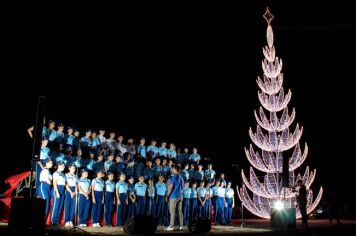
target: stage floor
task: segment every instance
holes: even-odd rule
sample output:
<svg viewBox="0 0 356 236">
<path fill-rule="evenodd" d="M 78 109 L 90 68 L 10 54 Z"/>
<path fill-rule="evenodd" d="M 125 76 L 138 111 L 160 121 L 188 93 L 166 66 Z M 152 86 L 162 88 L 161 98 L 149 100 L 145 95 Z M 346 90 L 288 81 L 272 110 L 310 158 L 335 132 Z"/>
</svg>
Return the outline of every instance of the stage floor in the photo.
<svg viewBox="0 0 356 236">
<path fill-rule="evenodd" d="M 319 220 L 313 219 L 309 220 L 309 227 L 307 228 L 303 227 L 299 221 L 297 221 L 297 228 L 295 229 L 284 230 L 272 228 L 271 229 L 269 221 L 256 219 L 249 219 L 244 221 L 245 225 L 241 228 L 240 221 L 234 221 L 235 224 L 230 226 L 212 226 L 212 229 L 209 234 L 214 235 L 311 235 L 315 236 L 328 235 L 355 235 L 356 229 L 356 220 L 342 220 L 342 225 L 337 225 L 334 221 L 334 224 L 330 225 L 328 220 Z M 74 232 L 71 228 L 60 226 L 55 227 L 47 227 L 45 230 L 45 235 L 51 236 L 52 235 L 80 235 L 84 234 L 95 235 L 126 235 L 123 231 L 122 227 L 103 227 L 99 228 L 87 227 L 79 227 L 85 232 L 79 231 Z M 158 235 L 170 235 L 174 234 L 183 235 L 191 235 L 187 229 L 183 231 L 177 231 L 169 232 L 165 231 L 163 227 L 159 226 L 156 233 Z M 1 223 L 0 226 L 0 235 L 10 235 L 7 231 L 7 224 Z"/>
</svg>

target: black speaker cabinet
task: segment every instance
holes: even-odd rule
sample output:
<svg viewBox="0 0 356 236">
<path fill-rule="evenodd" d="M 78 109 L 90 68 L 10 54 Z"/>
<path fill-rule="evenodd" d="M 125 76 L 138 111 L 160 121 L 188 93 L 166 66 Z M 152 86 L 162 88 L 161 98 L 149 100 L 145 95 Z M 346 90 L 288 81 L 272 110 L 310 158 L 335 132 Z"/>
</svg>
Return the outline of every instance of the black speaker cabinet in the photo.
<svg viewBox="0 0 356 236">
<path fill-rule="evenodd" d="M 157 229 L 157 220 L 152 216 L 139 215 L 132 218 L 131 218 L 126 221 L 123 229 L 125 233 L 132 235 L 137 235 L 135 234 L 144 235 L 154 235 Z"/>
<path fill-rule="evenodd" d="M 195 234 L 200 233 L 206 233 L 210 232 L 211 228 L 211 223 L 209 218 L 205 217 L 202 217 L 191 221 L 188 225 L 188 229 L 191 233 Z"/>
<path fill-rule="evenodd" d="M 33 234 L 34 235 L 44 235 L 45 219 L 45 204 L 46 204 L 45 200 L 36 198 L 13 198 L 11 202 L 8 226 L 9 232 L 14 233 L 16 232 L 27 233 L 27 235 Z"/>
<path fill-rule="evenodd" d="M 279 210 L 275 209 L 272 209 L 271 216 L 271 225 L 272 227 L 285 228 L 295 228 L 296 226 L 296 212 L 295 208 L 284 208 Z"/>
</svg>

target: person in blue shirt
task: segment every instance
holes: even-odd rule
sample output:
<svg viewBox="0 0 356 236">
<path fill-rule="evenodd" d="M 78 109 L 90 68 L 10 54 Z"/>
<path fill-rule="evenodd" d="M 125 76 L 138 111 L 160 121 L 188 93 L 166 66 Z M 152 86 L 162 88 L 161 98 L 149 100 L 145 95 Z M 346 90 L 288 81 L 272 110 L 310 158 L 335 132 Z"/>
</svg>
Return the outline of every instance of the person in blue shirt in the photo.
<svg viewBox="0 0 356 236">
<path fill-rule="evenodd" d="M 199 164 L 199 162 L 201 158 L 199 154 L 198 153 L 197 154 L 198 150 L 195 146 L 193 149 L 193 153 L 189 156 L 189 161 L 192 163 Z"/>
<path fill-rule="evenodd" d="M 146 205 L 147 211 L 146 209 L 147 215 L 152 215 L 150 216 L 156 217 L 156 213 L 155 198 L 155 188 L 153 179 L 149 179 L 148 181 L 147 192 L 147 201 Z"/>
<path fill-rule="evenodd" d="M 123 154 L 125 154 L 127 151 L 126 146 L 123 142 L 124 138 L 123 135 L 119 135 L 117 139 L 117 150 Z"/>
<path fill-rule="evenodd" d="M 197 189 L 198 207 L 198 215 L 201 217 L 205 217 L 205 211 L 206 193 L 207 193 L 205 187 L 204 188 L 205 183 L 204 181 L 200 181 L 200 185 Z"/>
<path fill-rule="evenodd" d="M 105 149 L 109 147 L 108 146 L 106 142 L 106 137 L 104 136 L 105 134 L 105 130 L 102 128 L 100 128 L 99 131 L 99 135 L 97 136 L 99 140 L 101 149 Z"/>
<path fill-rule="evenodd" d="M 212 183 L 214 180 L 216 172 L 211 168 L 213 167 L 212 163 L 209 163 L 208 165 L 208 169 L 205 170 L 204 175 L 205 173 L 205 177 L 207 181 L 207 182 Z"/>
<path fill-rule="evenodd" d="M 94 153 L 90 152 L 89 153 L 89 158 L 85 160 L 85 168 L 87 169 L 89 173 L 89 177 L 92 178 L 94 177 L 94 168 L 95 162 L 94 157 Z"/>
<path fill-rule="evenodd" d="M 105 201 L 104 210 L 104 214 L 105 226 L 111 227 L 112 225 L 112 214 L 115 203 L 114 193 L 115 191 L 115 182 L 113 181 L 114 177 L 114 173 L 112 172 L 107 172 L 107 178 L 108 178 L 105 182 L 105 198 L 104 203 Z"/>
<path fill-rule="evenodd" d="M 137 148 L 137 153 L 140 157 L 145 159 L 146 157 L 146 151 L 145 142 L 145 138 L 141 137 L 139 146 Z"/>
<path fill-rule="evenodd" d="M 122 173 L 124 173 L 126 168 L 127 164 L 121 157 L 120 154 L 116 154 L 115 160 L 116 158 L 116 163 L 109 168 L 110 170 L 111 168 L 113 172 L 119 175 Z"/>
<path fill-rule="evenodd" d="M 101 227 L 100 224 L 102 206 L 104 202 L 104 188 L 105 184 L 103 180 L 102 181 L 103 174 L 103 170 L 99 170 L 96 174 L 96 178 L 92 180 L 92 185 L 91 183 L 92 189 L 92 217 L 93 227 Z"/>
<path fill-rule="evenodd" d="M 144 177 L 142 176 L 139 177 L 139 182 L 135 184 L 135 186 L 134 188 L 137 201 L 136 210 L 136 215 L 145 215 L 146 203 L 146 194 L 147 186 L 144 182 Z"/>
<path fill-rule="evenodd" d="M 140 161 L 140 157 L 139 156 L 135 156 L 134 172 L 134 178 L 137 179 L 138 179 L 139 176 L 142 175 L 143 170 L 145 165 Z"/>
<path fill-rule="evenodd" d="M 211 188 L 211 183 L 209 182 L 207 182 L 206 191 L 206 195 L 205 199 L 206 197 L 205 204 L 205 216 L 211 218 L 212 214 L 212 204 L 213 192 Z"/>
<path fill-rule="evenodd" d="M 87 179 L 88 175 L 88 171 L 84 168 L 85 169 L 81 169 L 81 177 L 78 182 L 79 195 L 78 206 L 78 214 L 79 226 L 84 227 L 88 226 L 87 225 L 88 216 L 90 205 L 90 199 L 91 187 L 91 183 L 89 179 Z"/>
<path fill-rule="evenodd" d="M 177 154 L 175 149 L 176 149 L 175 145 L 172 143 L 170 143 L 169 148 L 167 151 L 167 157 L 170 158 L 176 159 L 177 158 Z"/>
<path fill-rule="evenodd" d="M 143 171 L 143 175 L 145 179 L 149 179 L 154 177 L 154 169 L 152 167 L 152 161 L 149 159 L 147 159 L 147 167 L 145 167 Z"/>
<path fill-rule="evenodd" d="M 189 170 L 189 164 L 185 164 L 184 167 L 184 168 L 181 172 L 182 178 L 183 178 L 185 182 L 189 181 L 190 177 L 189 172 L 188 168 Z"/>
<path fill-rule="evenodd" d="M 153 158 L 155 158 L 158 154 L 158 148 L 156 146 L 156 142 L 157 144 L 156 140 L 152 140 L 151 143 L 152 144 L 147 147 L 147 154 L 150 153 L 150 157 Z"/>
<path fill-rule="evenodd" d="M 99 137 L 97 135 L 97 131 L 94 130 L 91 135 L 91 139 L 90 146 L 91 151 L 93 151 L 96 156 L 101 145 Z"/>
<path fill-rule="evenodd" d="M 196 172 L 195 168 L 195 164 L 191 164 L 190 167 L 190 169 L 188 171 L 189 175 L 189 179 L 190 181 L 194 181 L 195 183 Z"/>
<path fill-rule="evenodd" d="M 74 153 L 76 153 L 77 150 L 80 149 L 80 133 L 78 129 L 74 129 L 74 138 L 72 144 L 72 148 Z"/>
<path fill-rule="evenodd" d="M 50 158 L 50 149 L 46 146 L 48 145 L 48 141 L 46 137 L 44 137 L 42 138 L 40 154 L 40 159 L 36 164 L 36 191 L 37 195 L 40 195 L 39 191 L 40 187 L 40 174 L 43 168 L 44 170 L 45 166 L 45 161 Z"/>
<path fill-rule="evenodd" d="M 66 147 L 71 147 L 72 149 L 74 138 L 75 140 L 75 136 L 73 134 L 73 128 L 71 127 L 67 127 L 67 133 L 64 138 L 64 142 Z"/>
<path fill-rule="evenodd" d="M 182 205 L 183 211 L 183 225 L 188 225 L 190 217 L 189 215 L 190 211 L 190 204 L 191 188 L 189 186 L 189 182 L 185 182 L 185 184 L 183 190 L 183 201 Z"/>
<path fill-rule="evenodd" d="M 77 194 L 77 187 L 78 179 L 76 173 L 75 175 L 76 167 L 74 163 L 72 163 L 68 168 L 69 172 L 65 174 L 66 181 L 65 202 L 64 200 L 65 206 L 64 205 L 65 221 L 65 226 L 69 227 L 72 226 L 74 221 L 75 223 L 76 200 Z"/>
<path fill-rule="evenodd" d="M 162 174 L 162 166 L 160 165 L 161 161 L 161 160 L 158 156 L 155 160 L 155 164 L 153 168 L 154 172 L 154 178 L 158 178 L 158 176 Z"/>
<path fill-rule="evenodd" d="M 57 128 L 55 140 L 54 140 L 57 145 L 60 144 L 64 144 L 65 136 L 64 131 L 63 133 L 64 129 L 64 125 L 61 123 L 60 123 Z"/>
<path fill-rule="evenodd" d="M 184 148 L 184 152 L 179 154 L 178 157 L 178 162 L 182 164 L 183 165 L 184 165 L 188 162 L 190 154 L 189 155 L 189 150 L 188 148 Z"/>
<path fill-rule="evenodd" d="M 215 225 L 221 224 L 222 225 L 226 224 L 225 223 L 225 211 L 224 213 L 225 208 L 227 205 L 225 199 L 225 190 L 224 186 L 225 186 L 224 182 L 221 182 L 219 187 L 217 187 L 216 192 L 217 196 L 215 202 L 215 206 L 217 207 L 213 210 L 215 211 L 214 217 L 214 221 Z"/>
<path fill-rule="evenodd" d="M 168 153 L 168 151 L 166 147 L 166 142 L 164 141 L 161 142 L 161 147 L 158 148 L 158 155 L 162 158 L 166 158 Z"/>
<path fill-rule="evenodd" d="M 132 157 L 134 157 L 136 154 L 136 145 L 134 144 L 134 140 L 133 138 L 129 138 L 127 142 L 127 145 L 125 146 L 126 150 L 130 155 Z"/>
<path fill-rule="evenodd" d="M 72 157 L 75 158 L 71 161 L 76 165 L 76 167 L 79 171 L 83 168 L 85 168 L 85 161 L 82 157 L 82 154 L 81 149 L 78 149 L 76 153 L 77 154 L 76 157 Z"/>
<path fill-rule="evenodd" d="M 162 162 L 162 169 L 161 173 L 164 177 L 168 177 L 168 176 L 170 172 L 170 168 L 167 164 L 167 160 L 165 159 L 163 159 Z"/>
<path fill-rule="evenodd" d="M 107 160 L 106 160 L 104 164 L 105 169 L 105 173 L 106 171 L 107 173 L 110 168 L 114 163 L 113 158 L 114 160 L 114 154 L 112 153 L 110 153 Z"/>
<path fill-rule="evenodd" d="M 92 131 L 91 130 L 87 130 L 85 134 L 85 136 L 81 137 L 80 141 L 80 145 L 82 150 L 83 156 L 87 158 L 89 155 L 89 153 L 91 145 L 92 139 L 91 141 L 91 137 Z"/>
<path fill-rule="evenodd" d="M 58 162 L 58 166 L 57 171 L 53 173 L 53 181 L 52 198 L 52 202 L 53 202 L 51 218 L 52 225 L 58 225 L 59 223 L 60 215 L 63 208 L 63 206 L 65 195 L 66 178 L 63 172 L 65 168 L 65 163 L 63 162 Z"/>
<path fill-rule="evenodd" d="M 133 217 L 134 217 L 135 213 L 135 203 L 136 199 L 134 187 L 135 187 L 134 182 L 134 177 L 131 176 L 128 180 L 128 199 L 127 214 L 127 218 L 129 219 Z"/>
<path fill-rule="evenodd" d="M 225 187 L 226 185 L 225 174 L 224 173 L 220 173 L 220 178 L 219 179 L 220 183 L 224 183 Z"/>
<path fill-rule="evenodd" d="M 115 132 L 110 132 L 109 137 L 106 141 L 106 143 L 108 146 L 110 151 L 114 153 L 115 153 L 115 152 L 117 148 L 117 141 L 115 139 L 115 134 L 116 136 Z"/>
<path fill-rule="evenodd" d="M 227 186 L 225 190 L 225 199 L 226 203 L 225 212 L 225 223 L 229 225 L 231 224 L 232 212 L 232 211 L 234 207 L 234 191 L 232 187 L 231 189 L 231 182 L 228 182 Z"/>
<path fill-rule="evenodd" d="M 48 126 L 48 128 L 47 128 L 45 137 L 49 140 L 49 144 L 48 144 L 50 149 L 53 150 L 55 149 L 55 145 L 53 144 L 56 142 L 54 142 L 57 136 L 57 133 L 55 129 L 54 130 L 55 126 L 55 121 L 51 120 L 50 119 Z"/>
<path fill-rule="evenodd" d="M 173 175 L 173 169 L 175 165 L 174 160 L 173 159 L 169 159 L 168 164 L 169 172 L 168 173 L 168 177 L 174 176 Z"/>
<path fill-rule="evenodd" d="M 134 164 L 135 164 L 133 159 L 129 159 L 127 163 L 127 165 L 125 171 L 125 175 L 128 177 L 134 176 Z"/>
<path fill-rule="evenodd" d="M 195 180 L 200 183 L 200 182 L 204 180 L 204 175 L 203 166 L 204 165 L 200 164 L 198 165 L 198 169 L 195 173 Z"/>
<path fill-rule="evenodd" d="M 100 170 L 104 170 L 104 168 L 106 173 L 107 171 L 105 167 L 105 162 L 103 160 L 104 158 L 102 153 L 100 153 L 97 158 L 97 160 L 93 166 L 94 171 L 97 172 Z"/>
<path fill-rule="evenodd" d="M 194 183 L 193 181 L 191 189 L 190 202 L 190 223 L 193 220 L 197 219 L 198 215 L 198 209 L 197 192 L 197 188 L 196 190 L 197 185 L 195 181 Z"/>
<path fill-rule="evenodd" d="M 164 181 L 164 177 L 165 176 L 161 175 L 158 177 L 158 181 L 155 185 L 155 188 L 157 196 L 156 209 L 156 213 L 158 221 L 159 224 L 163 224 L 163 218 L 165 217 L 164 210 L 165 197 L 167 192 L 167 187 L 166 183 L 162 182 Z"/>
<path fill-rule="evenodd" d="M 128 204 L 128 185 L 125 181 L 126 177 L 125 174 L 121 173 L 119 177 L 119 181 L 116 184 L 116 189 L 117 209 L 116 213 L 117 221 L 117 226 L 123 226 L 125 222 L 126 218 L 126 208 Z"/>
<path fill-rule="evenodd" d="M 173 176 L 172 175 L 169 181 L 168 180 L 167 200 L 167 202 L 169 198 L 170 223 L 170 225 L 165 229 L 168 231 L 173 231 L 174 229 L 176 213 L 176 209 L 178 210 L 179 222 L 179 230 L 183 230 L 183 220 L 182 207 L 183 195 L 184 181 L 182 177 L 180 175 L 180 170 L 181 170 L 179 165 L 175 165 L 173 168 L 172 172 Z"/>
<path fill-rule="evenodd" d="M 62 151 L 63 151 L 63 144 L 59 144 L 57 147 L 57 149 L 53 152 L 51 154 L 51 159 L 54 161 L 54 165 L 58 165 L 59 162 L 63 161 L 65 156 Z"/>
<path fill-rule="evenodd" d="M 40 173 L 39 182 L 40 180 L 39 190 L 37 193 L 39 197 L 45 200 L 46 201 L 45 218 L 47 218 L 47 216 L 49 209 L 49 205 L 51 197 L 51 190 L 52 180 L 53 178 L 51 173 L 50 170 L 52 168 L 53 164 L 52 160 L 48 158 L 42 162 L 45 166 L 44 167 Z"/>
</svg>

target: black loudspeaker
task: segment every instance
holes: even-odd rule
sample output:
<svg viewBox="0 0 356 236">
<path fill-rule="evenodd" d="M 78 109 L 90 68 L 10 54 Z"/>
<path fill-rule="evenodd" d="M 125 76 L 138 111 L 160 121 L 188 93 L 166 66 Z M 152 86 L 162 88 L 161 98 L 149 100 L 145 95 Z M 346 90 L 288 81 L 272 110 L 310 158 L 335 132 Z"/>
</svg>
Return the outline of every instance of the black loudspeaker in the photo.
<svg viewBox="0 0 356 236">
<path fill-rule="evenodd" d="M 205 217 L 202 217 L 191 221 L 188 225 L 188 230 L 192 233 L 196 234 L 197 233 L 206 233 L 210 232 L 211 228 L 211 223 L 209 218 Z"/>
<path fill-rule="evenodd" d="M 9 218 L 8 227 L 9 231 L 15 235 L 18 233 L 24 233 L 27 235 L 44 235 L 45 219 L 45 208 L 46 204 L 45 200 L 41 199 L 33 198 L 13 198 L 11 201 L 11 205 L 9 214 Z"/>
<path fill-rule="evenodd" d="M 283 209 L 276 210 L 278 209 L 273 209 L 271 213 L 271 225 L 272 227 L 283 228 L 296 228 L 296 209 L 294 208 L 283 208 Z"/>
<path fill-rule="evenodd" d="M 125 233 L 133 235 L 137 234 L 144 235 L 154 235 L 157 229 L 157 223 L 156 219 L 152 216 L 149 216 L 139 215 L 129 219 L 125 222 L 123 229 Z"/>
<path fill-rule="evenodd" d="M 282 175 L 282 187 L 284 187 L 288 188 L 289 186 L 289 158 L 285 156 L 283 156 L 283 164 L 282 169 L 283 167 L 282 172 L 283 170 Z"/>
</svg>

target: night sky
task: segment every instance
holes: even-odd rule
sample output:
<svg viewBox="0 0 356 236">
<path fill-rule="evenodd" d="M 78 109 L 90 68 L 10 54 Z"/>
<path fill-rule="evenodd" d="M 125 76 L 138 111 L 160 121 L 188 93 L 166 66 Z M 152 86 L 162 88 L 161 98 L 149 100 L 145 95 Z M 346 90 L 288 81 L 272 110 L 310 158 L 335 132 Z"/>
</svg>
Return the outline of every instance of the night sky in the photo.
<svg viewBox="0 0 356 236">
<path fill-rule="evenodd" d="M 252 111 L 259 108 L 256 78 L 262 75 L 261 62 L 263 58 L 262 48 L 265 44 L 266 23 L 262 16 L 267 5 L 264 0 L 255 5 L 206 5 L 185 7 L 169 6 L 166 11 L 150 10 L 136 6 L 128 9 L 120 9 L 115 13 L 76 11 L 33 13 L 17 11 L 4 22 L 2 56 L 2 81 L 9 83 L 1 87 L 2 118 L 2 145 L 1 183 L 6 177 L 30 169 L 31 142 L 25 130 L 33 124 L 38 94 L 47 96 L 47 117 L 81 129 L 88 128 L 96 129 L 101 127 L 137 139 L 142 136 L 175 143 L 180 147 L 197 145 L 203 158 L 212 158 L 216 169 L 223 170 L 236 185 L 241 183 L 240 172 L 242 167 L 247 173 L 249 166 L 243 149 L 251 144 L 248 133 L 250 125 L 255 130 L 256 122 Z M 348 188 L 354 178 L 354 146 L 355 138 L 354 95 L 356 26 L 336 27 L 356 22 L 356 14 L 353 8 L 338 1 L 328 4 L 321 1 L 311 5 L 310 1 L 293 1 L 293 5 L 274 2 L 268 4 L 276 18 L 273 22 L 277 55 L 283 59 L 284 87 L 293 91 L 289 108 L 296 107 L 296 122 L 304 126 L 302 141 L 308 143 L 310 152 L 300 171 L 304 173 L 305 166 L 318 169 L 313 189 L 323 184 L 326 191 L 334 188 L 348 201 L 356 197 Z M 7 186 L 1 184 L 2 191 Z"/>
</svg>

